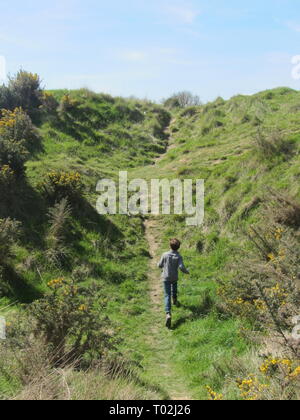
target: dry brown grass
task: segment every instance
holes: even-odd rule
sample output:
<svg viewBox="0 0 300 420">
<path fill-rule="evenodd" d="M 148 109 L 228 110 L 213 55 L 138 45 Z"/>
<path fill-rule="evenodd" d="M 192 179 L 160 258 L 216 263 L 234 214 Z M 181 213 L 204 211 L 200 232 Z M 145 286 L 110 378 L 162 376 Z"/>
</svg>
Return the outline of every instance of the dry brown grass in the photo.
<svg viewBox="0 0 300 420">
<path fill-rule="evenodd" d="M 161 395 L 155 389 L 140 381 L 133 368 L 124 360 L 102 361 L 99 365 L 92 366 L 86 370 L 80 370 L 76 367 L 81 363 L 72 361 L 61 368 L 56 368 L 58 350 L 51 352 L 43 340 L 30 337 L 18 345 L 12 343 L 1 347 L 0 358 L 0 375 L 5 376 L 12 385 L 12 389 L 5 395 L 0 396 L 1 400 L 25 400 L 42 401 L 65 400 L 134 400 L 161 399 Z M 13 386 L 17 383 L 17 388 Z"/>
</svg>

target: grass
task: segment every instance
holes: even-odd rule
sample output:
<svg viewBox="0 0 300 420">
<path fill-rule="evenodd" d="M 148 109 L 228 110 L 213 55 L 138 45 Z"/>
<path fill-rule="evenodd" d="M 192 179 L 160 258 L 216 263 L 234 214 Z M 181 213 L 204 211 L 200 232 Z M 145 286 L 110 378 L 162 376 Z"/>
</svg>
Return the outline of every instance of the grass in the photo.
<svg viewBox="0 0 300 420">
<path fill-rule="evenodd" d="M 127 361 L 135 366 L 135 378 L 110 378 L 99 372 L 66 372 L 68 388 L 72 398 L 111 399 L 165 399 L 183 396 L 196 399 L 208 399 L 206 384 L 221 393 L 225 390 L 230 399 L 240 399 L 237 389 L 227 383 L 227 379 L 234 376 L 233 367 L 254 359 L 255 349 L 241 333 L 241 321 L 223 312 L 217 295 L 218 279 L 226 280 L 230 275 L 229 267 L 237 250 L 246 245 L 241 230 L 260 220 L 262 204 L 266 198 L 266 187 L 287 191 L 292 196 L 299 199 L 299 148 L 300 132 L 299 128 L 300 92 L 280 88 L 250 96 L 237 96 L 228 101 L 218 99 L 214 102 L 185 111 L 174 111 L 172 123 L 169 128 L 171 147 L 164 156 L 168 140 L 166 130 L 172 117 L 162 107 L 145 101 L 129 100 L 94 94 L 86 90 L 51 92 L 59 102 L 68 94 L 73 100 L 73 107 L 65 114 L 59 113 L 43 120 L 39 126 L 43 149 L 26 164 L 27 183 L 16 194 L 20 207 L 14 206 L 12 216 L 23 222 L 23 234 L 20 241 L 15 247 L 9 275 L 10 293 L 0 299 L 0 304 L 3 308 L 17 301 L 17 305 L 3 310 L 8 319 L 16 313 L 22 313 L 22 306 L 42 295 L 47 289 L 46 283 L 56 277 L 73 275 L 75 269 L 81 274 L 81 282 L 88 284 L 95 280 L 100 284 L 109 300 L 107 314 L 115 323 L 120 340 L 119 350 Z M 183 217 L 161 217 L 156 220 L 155 236 L 157 244 L 156 257 L 168 248 L 168 239 L 174 235 L 183 239 L 182 253 L 193 275 L 180 281 L 180 295 L 181 307 L 174 311 L 173 331 L 166 331 L 163 326 L 163 309 L 148 299 L 151 294 L 150 274 L 154 282 L 160 273 L 149 267 L 149 244 L 146 239 L 142 217 L 111 216 L 102 218 L 94 210 L 96 200 L 95 187 L 97 180 L 104 177 L 116 179 L 121 169 L 129 170 L 130 178 L 204 178 L 206 182 L 206 214 L 204 226 L 193 229 L 187 228 Z M 49 205 L 38 191 L 38 183 L 49 170 L 79 171 L 85 184 L 84 207 L 72 214 L 68 235 L 69 263 L 59 268 L 49 266 L 45 260 L 45 237 L 50 224 L 46 216 Z M 269 135 L 276 128 L 281 140 L 289 145 L 289 154 L 284 147 L 266 159 L 255 141 L 258 131 Z M 18 395 L 28 398 L 36 391 L 19 385 L 16 377 L 9 382 L 0 374 L 0 393 L 6 398 Z M 103 392 L 94 391 L 98 386 Z M 154 167 L 154 161 L 162 155 Z"/>
<path fill-rule="evenodd" d="M 292 196 L 299 199 L 299 148 L 300 140 L 298 124 L 298 106 L 300 99 L 299 92 L 279 88 L 271 92 L 265 92 L 249 97 L 240 96 L 227 101 L 219 101 L 199 107 L 191 113 L 176 114 L 171 128 L 172 136 L 172 148 L 156 166 L 134 170 L 131 177 L 158 178 L 204 178 L 206 182 L 206 214 L 204 227 L 192 230 L 186 228 L 182 219 L 177 217 L 163 219 L 159 227 L 163 240 L 161 251 L 168 249 L 168 238 L 176 236 L 183 240 L 183 254 L 192 272 L 191 280 L 186 279 L 182 284 L 182 307 L 174 313 L 174 350 L 171 354 L 177 370 L 181 373 L 183 380 L 189 384 L 195 398 L 208 398 L 204 387 L 208 384 L 220 393 L 226 389 L 226 394 L 233 399 L 239 399 L 239 393 L 224 381 L 226 375 L 234 377 L 229 365 L 235 360 L 247 360 L 254 351 L 248 340 L 243 338 L 240 328 L 245 327 L 237 318 L 229 318 L 219 311 L 218 297 L 216 295 L 217 279 L 226 280 L 230 274 L 230 262 L 234 260 L 235 252 L 245 245 L 243 230 L 260 220 L 260 209 L 267 197 L 266 189 L 284 190 Z M 281 135 L 281 141 L 293 144 L 292 154 L 278 153 L 266 159 L 261 154 L 254 140 L 259 126 L 262 131 L 267 133 L 275 127 Z M 214 124 L 216 120 L 223 124 Z M 209 129 L 202 130 L 210 124 Z"/>
</svg>

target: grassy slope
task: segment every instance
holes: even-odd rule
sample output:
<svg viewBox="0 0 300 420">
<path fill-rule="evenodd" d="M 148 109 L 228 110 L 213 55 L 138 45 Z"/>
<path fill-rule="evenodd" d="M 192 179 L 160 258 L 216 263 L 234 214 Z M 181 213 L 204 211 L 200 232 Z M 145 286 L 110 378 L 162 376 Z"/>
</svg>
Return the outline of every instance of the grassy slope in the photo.
<svg viewBox="0 0 300 420">
<path fill-rule="evenodd" d="M 116 99 L 107 96 L 95 95 L 84 90 L 67 92 L 77 103 L 73 109 L 62 117 L 57 114 L 39 127 L 43 140 L 43 149 L 27 163 L 27 185 L 23 186 L 15 196 L 16 204 L 13 212 L 9 209 L 4 209 L 2 217 L 14 217 L 23 222 L 23 233 L 20 243 L 14 250 L 16 254 L 10 280 L 9 297 L 0 297 L 1 308 L 16 302 L 17 304 L 1 312 L 9 318 L 9 313 L 21 308 L 20 304 L 30 302 L 41 295 L 47 288 L 46 284 L 49 280 L 62 276 L 69 277 L 75 268 L 87 272 L 84 282 L 88 283 L 95 280 L 102 285 L 109 299 L 108 313 L 119 324 L 120 330 L 124 330 L 128 318 L 136 316 L 144 312 L 146 308 L 145 302 L 142 298 L 145 288 L 148 251 L 144 236 L 142 221 L 139 217 L 128 218 L 124 216 L 100 217 L 95 210 L 96 197 L 95 189 L 97 181 L 104 177 L 116 177 L 119 169 L 143 165 L 149 162 L 165 150 L 166 144 L 165 128 L 169 122 L 169 114 L 159 106 L 141 101 Z M 79 171 L 86 187 L 85 193 L 86 205 L 72 217 L 69 229 L 68 244 L 70 255 L 70 264 L 60 269 L 56 269 L 47 265 L 44 240 L 49 224 L 47 216 L 48 205 L 39 192 L 38 184 L 49 170 Z M 160 397 L 159 391 L 130 378 L 128 388 L 132 390 L 127 398 L 143 398 Z M 0 393 L 5 392 L 11 388 L 3 378 L 0 382 Z M 52 92 L 59 101 L 66 91 Z M 127 360 L 132 361 L 132 356 L 128 354 Z"/>
<path fill-rule="evenodd" d="M 176 348 L 173 354 L 178 370 L 186 381 L 190 384 L 196 398 L 206 398 L 204 385 L 208 384 L 216 390 L 222 390 L 224 386 L 224 375 L 235 374 L 231 369 L 232 360 L 238 355 L 250 359 L 251 350 L 239 333 L 241 326 L 239 320 L 226 318 L 216 310 L 216 278 L 226 279 L 236 249 L 245 246 L 241 229 L 260 218 L 260 205 L 256 198 L 264 199 L 267 187 L 286 190 L 293 196 L 300 197 L 299 183 L 300 169 L 299 161 L 300 137 L 300 93 L 282 88 L 273 91 L 263 92 L 251 97 L 238 96 L 226 102 L 219 99 L 215 102 L 202 107 L 192 108 L 177 114 L 171 128 L 173 134 L 171 139 L 172 145 L 164 159 L 159 162 L 157 167 L 142 168 L 134 172 L 132 176 L 171 178 L 204 178 L 206 182 L 206 212 L 204 227 L 194 229 L 186 228 L 183 217 L 161 218 L 158 222 L 163 233 L 163 244 L 161 251 L 167 249 L 169 237 L 176 236 L 183 239 L 183 253 L 192 272 L 191 280 L 187 278 L 181 283 L 182 297 L 182 307 L 174 313 Z M 290 157 L 278 156 L 270 160 L 264 160 L 257 150 L 254 139 L 258 129 L 270 134 L 275 129 L 284 133 L 284 140 L 293 144 L 293 151 Z M 237 398 L 237 391 L 228 389 L 225 394 L 232 398 Z"/>
<path fill-rule="evenodd" d="M 27 163 L 27 173 L 33 193 L 42 175 L 50 169 L 79 170 L 84 177 L 89 201 L 94 205 L 96 197 L 94 191 L 96 181 L 104 176 L 115 177 L 118 170 L 131 168 L 131 177 L 154 178 L 204 178 L 206 182 L 206 224 L 198 229 L 185 228 L 184 217 L 160 218 L 157 222 L 162 241 L 160 252 L 166 249 L 169 236 L 177 235 L 184 240 L 183 253 L 193 275 L 182 284 L 182 307 L 175 312 L 175 329 L 170 337 L 159 336 L 158 351 L 171 351 L 174 367 L 182 380 L 190 385 L 190 390 L 195 398 L 206 398 L 204 384 L 210 384 L 216 389 L 223 389 L 225 372 L 230 373 L 230 365 L 233 355 L 246 353 L 249 347 L 239 335 L 240 321 L 224 318 L 216 309 L 216 277 L 227 277 L 225 266 L 230 261 L 235 249 L 244 245 L 239 231 L 242 224 L 248 224 L 259 219 L 259 206 L 250 205 L 254 197 L 263 197 L 267 185 L 288 190 L 294 196 L 299 195 L 299 127 L 300 93 L 285 89 L 280 89 L 270 92 L 264 92 L 251 97 L 238 97 L 226 102 L 219 100 L 213 103 L 176 114 L 172 126 L 172 146 L 164 158 L 154 167 L 149 163 L 165 149 L 166 140 L 163 134 L 165 115 L 158 107 L 147 103 L 95 97 L 83 91 L 71 93 L 80 103 L 80 107 L 68 119 L 57 124 L 46 122 L 42 126 L 44 152 Z M 110 298 L 109 313 L 121 326 L 120 334 L 124 339 L 122 350 L 125 357 L 140 364 L 144 369 L 142 387 L 150 390 L 143 397 L 166 397 L 165 389 L 159 390 L 160 376 L 154 365 L 156 358 L 144 337 L 153 320 L 152 305 L 148 298 L 146 276 L 148 260 L 146 243 L 141 219 L 122 217 L 100 218 L 91 211 L 72 221 L 72 254 L 74 265 L 86 265 L 92 269 L 87 281 L 94 279 L 102 283 Z M 60 274 L 68 276 L 70 272 L 58 273 L 49 269 L 42 273 L 43 282 L 34 268 L 26 267 L 28 256 L 34 256 L 37 262 L 43 257 L 42 239 L 47 227 L 47 221 L 37 208 L 23 220 L 28 234 L 16 251 L 15 268 L 23 283 L 31 288 L 11 298 L 29 302 L 37 292 L 45 291 L 45 282 Z M 288 161 L 279 156 L 272 162 L 266 162 L 256 153 L 253 138 L 259 126 L 268 132 L 276 127 L 284 132 L 286 137 L 296 146 Z M 114 122 L 103 124 L 103 113 L 118 112 L 119 105 L 131 108 L 122 119 L 118 113 Z M 54 93 L 59 100 L 65 92 L 60 91 Z M 94 246 L 100 235 L 100 244 Z M 5 299 L 2 304 L 12 302 Z M 232 398 L 237 398 L 233 391 Z"/>
</svg>

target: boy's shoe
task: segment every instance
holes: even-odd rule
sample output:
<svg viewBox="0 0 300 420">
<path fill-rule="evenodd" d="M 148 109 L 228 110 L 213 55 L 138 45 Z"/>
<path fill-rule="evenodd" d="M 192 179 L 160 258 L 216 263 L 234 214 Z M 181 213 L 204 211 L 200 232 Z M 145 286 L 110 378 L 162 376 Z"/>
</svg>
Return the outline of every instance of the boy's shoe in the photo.
<svg viewBox="0 0 300 420">
<path fill-rule="evenodd" d="M 166 327 L 169 329 L 171 329 L 172 319 L 171 315 L 172 314 L 168 313 L 166 319 Z"/>
</svg>

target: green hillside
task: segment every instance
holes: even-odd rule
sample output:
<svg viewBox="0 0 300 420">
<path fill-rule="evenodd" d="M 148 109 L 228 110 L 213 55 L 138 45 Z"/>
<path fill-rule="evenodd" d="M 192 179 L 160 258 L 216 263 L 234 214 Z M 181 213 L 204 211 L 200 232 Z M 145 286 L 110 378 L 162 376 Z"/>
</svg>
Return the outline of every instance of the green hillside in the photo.
<svg viewBox="0 0 300 420">
<path fill-rule="evenodd" d="M 0 190 L 4 198 L 0 204 L 0 315 L 7 318 L 7 340 L 0 343 L 0 398 L 5 399 L 270 399 L 299 399 L 299 342 L 290 338 L 299 304 L 299 263 L 300 191 L 299 187 L 300 113 L 300 93 L 283 87 L 250 96 L 237 96 L 228 101 L 218 98 L 215 102 L 193 107 L 165 106 L 135 99 L 115 98 L 83 89 L 78 91 L 42 91 L 38 76 L 20 72 L 10 84 L 0 89 L 0 107 L 5 109 L 0 120 Z M 205 223 L 199 228 L 186 228 L 184 216 L 100 216 L 96 211 L 96 182 L 103 178 L 117 179 L 119 170 L 128 170 L 130 178 L 205 179 Z M 180 308 L 175 308 L 172 331 L 165 330 L 159 274 L 154 263 L 168 247 L 168 239 L 175 236 L 183 240 L 182 254 L 191 270 L 191 276 L 180 281 Z"/>
<path fill-rule="evenodd" d="M 291 318 L 297 316 L 299 297 L 299 268 L 295 265 L 299 258 L 299 176 L 300 172 L 299 159 L 300 136 L 299 125 L 299 93 L 283 87 L 251 96 L 237 96 L 228 101 L 218 98 L 215 102 L 200 106 L 175 111 L 170 129 L 171 135 L 169 151 L 157 164 L 154 172 L 151 167 L 134 170 L 134 177 L 142 177 L 180 178 L 205 179 L 205 223 L 200 229 L 192 229 L 185 226 L 185 217 L 179 216 L 161 218 L 158 223 L 164 234 L 162 250 L 166 248 L 170 237 L 176 236 L 184 239 L 184 254 L 192 271 L 191 280 L 185 280 L 182 296 L 183 307 L 175 313 L 176 347 L 174 354 L 178 367 L 186 377 L 194 390 L 196 398 L 206 398 L 202 391 L 206 383 L 214 393 L 210 395 L 212 399 L 224 398 L 237 399 L 243 394 L 246 399 L 262 394 L 265 399 L 294 398 L 298 391 L 283 386 L 285 373 L 275 375 L 266 392 L 256 392 L 266 381 L 259 369 L 265 360 L 282 361 L 298 354 L 297 345 L 289 341 L 290 347 L 282 346 L 283 334 L 289 339 L 293 326 Z M 237 380 L 253 381 L 249 390 L 247 382 L 241 389 L 235 384 Z M 261 294 L 254 283 L 254 279 L 259 279 L 266 293 Z M 284 388 L 284 392 L 279 391 L 279 383 Z"/>
</svg>

